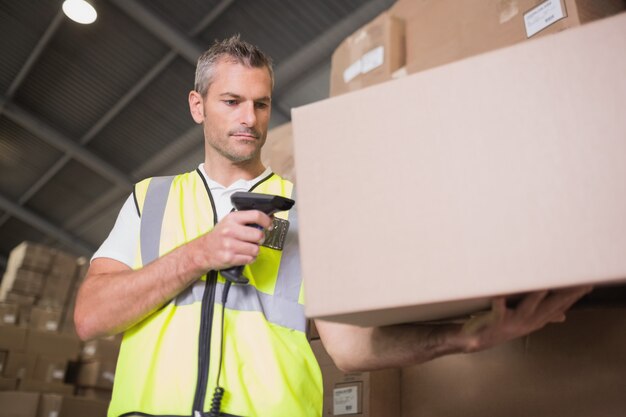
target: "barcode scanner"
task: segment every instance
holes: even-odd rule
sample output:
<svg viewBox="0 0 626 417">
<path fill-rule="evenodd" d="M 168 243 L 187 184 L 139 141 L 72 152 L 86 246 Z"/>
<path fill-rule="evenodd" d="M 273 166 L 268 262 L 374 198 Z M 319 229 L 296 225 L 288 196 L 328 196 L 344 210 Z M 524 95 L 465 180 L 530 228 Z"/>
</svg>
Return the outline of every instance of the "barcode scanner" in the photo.
<svg viewBox="0 0 626 417">
<path fill-rule="evenodd" d="M 281 196 L 247 192 L 236 192 L 231 197 L 231 201 L 236 210 L 258 210 L 269 215 L 282 211 L 286 211 L 292 208 L 295 203 L 294 200 Z M 244 266 L 233 267 L 219 271 L 225 279 L 233 283 L 240 284 L 246 284 L 250 281 L 242 274 Z M 262 229 L 261 225 L 251 224 L 249 226 Z"/>
</svg>

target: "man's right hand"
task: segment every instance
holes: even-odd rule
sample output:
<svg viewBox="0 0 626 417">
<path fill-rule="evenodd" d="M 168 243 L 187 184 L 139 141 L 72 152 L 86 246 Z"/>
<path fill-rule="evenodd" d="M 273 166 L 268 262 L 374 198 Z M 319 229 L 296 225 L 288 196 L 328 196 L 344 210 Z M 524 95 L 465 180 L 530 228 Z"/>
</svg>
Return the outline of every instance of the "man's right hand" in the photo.
<svg viewBox="0 0 626 417">
<path fill-rule="evenodd" d="M 209 270 L 219 270 L 251 263 L 255 260 L 265 237 L 264 230 L 269 229 L 272 223 L 271 217 L 258 210 L 234 211 L 224 217 L 210 232 L 200 237 L 191 243 L 195 252 L 194 259 L 200 269 L 205 272 Z M 263 230 L 249 226 L 252 224 L 259 225 Z"/>
</svg>

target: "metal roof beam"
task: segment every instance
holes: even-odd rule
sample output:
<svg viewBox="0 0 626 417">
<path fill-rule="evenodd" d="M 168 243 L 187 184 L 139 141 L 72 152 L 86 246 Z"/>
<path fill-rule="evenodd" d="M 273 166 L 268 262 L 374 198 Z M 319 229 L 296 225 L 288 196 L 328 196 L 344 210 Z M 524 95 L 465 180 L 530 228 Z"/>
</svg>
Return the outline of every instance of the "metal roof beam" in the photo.
<svg viewBox="0 0 626 417">
<path fill-rule="evenodd" d="M 194 65 L 204 49 L 198 42 L 184 34 L 165 22 L 158 16 L 135 0 L 109 0 L 128 15 L 134 19 L 154 35 L 176 51 L 187 60 Z"/>
<path fill-rule="evenodd" d="M 4 210 L 8 212 L 13 216 L 31 225 L 45 234 L 54 238 L 66 245 L 85 255 L 91 255 L 96 249 L 79 238 L 62 229 L 35 213 L 23 207 L 0 194 L 0 206 Z"/>
<path fill-rule="evenodd" d="M 6 98 L 0 96 L 0 103 L 4 102 L 5 110 L 4 109 L 5 116 L 48 143 L 84 164 L 119 186 L 129 189 L 134 182 L 132 178 L 122 172 L 101 158 L 87 150 L 26 111 L 18 106 L 7 102 Z"/>
<path fill-rule="evenodd" d="M 35 64 L 50 41 L 63 20 L 63 14 L 60 9 L 30 54 L 22 67 L 11 83 L 5 94 L 8 99 L 11 99 Z M 0 105 L 0 114 L 4 110 L 4 100 Z"/>
</svg>

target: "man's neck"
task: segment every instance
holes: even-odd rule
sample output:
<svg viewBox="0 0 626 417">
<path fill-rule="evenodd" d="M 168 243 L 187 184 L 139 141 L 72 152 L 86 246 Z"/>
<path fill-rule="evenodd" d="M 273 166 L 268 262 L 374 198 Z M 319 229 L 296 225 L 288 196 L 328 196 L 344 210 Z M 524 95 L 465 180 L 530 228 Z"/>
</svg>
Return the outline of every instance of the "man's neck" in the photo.
<svg viewBox="0 0 626 417">
<path fill-rule="evenodd" d="M 228 187 L 235 182 L 242 179 L 248 181 L 257 177 L 263 173 L 266 169 L 263 165 L 260 160 L 252 161 L 247 161 L 238 163 L 230 162 L 219 162 L 205 158 L 204 168 L 205 172 L 209 178 L 226 187 Z"/>
</svg>

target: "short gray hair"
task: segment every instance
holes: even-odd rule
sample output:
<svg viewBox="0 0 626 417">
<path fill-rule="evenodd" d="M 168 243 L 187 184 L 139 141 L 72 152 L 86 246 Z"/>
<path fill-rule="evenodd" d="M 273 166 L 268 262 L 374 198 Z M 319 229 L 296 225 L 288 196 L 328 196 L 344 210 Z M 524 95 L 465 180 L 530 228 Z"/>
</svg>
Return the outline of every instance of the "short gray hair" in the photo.
<svg viewBox="0 0 626 417">
<path fill-rule="evenodd" d="M 244 65 L 251 68 L 261 68 L 266 67 L 269 72 L 273 89 L 274 81 L 274 77 L 271 58 L 254 45 L 240 39 L 240 35 L 235 35 L 221 41 L 216 40 L 212 46 L 199 57 L 197 64 L 195 78 L 194 90 L 204 96 L 206 96 L 209 86 L 213 80 L 215 66 L 223 59 Z"/>
</svg>

